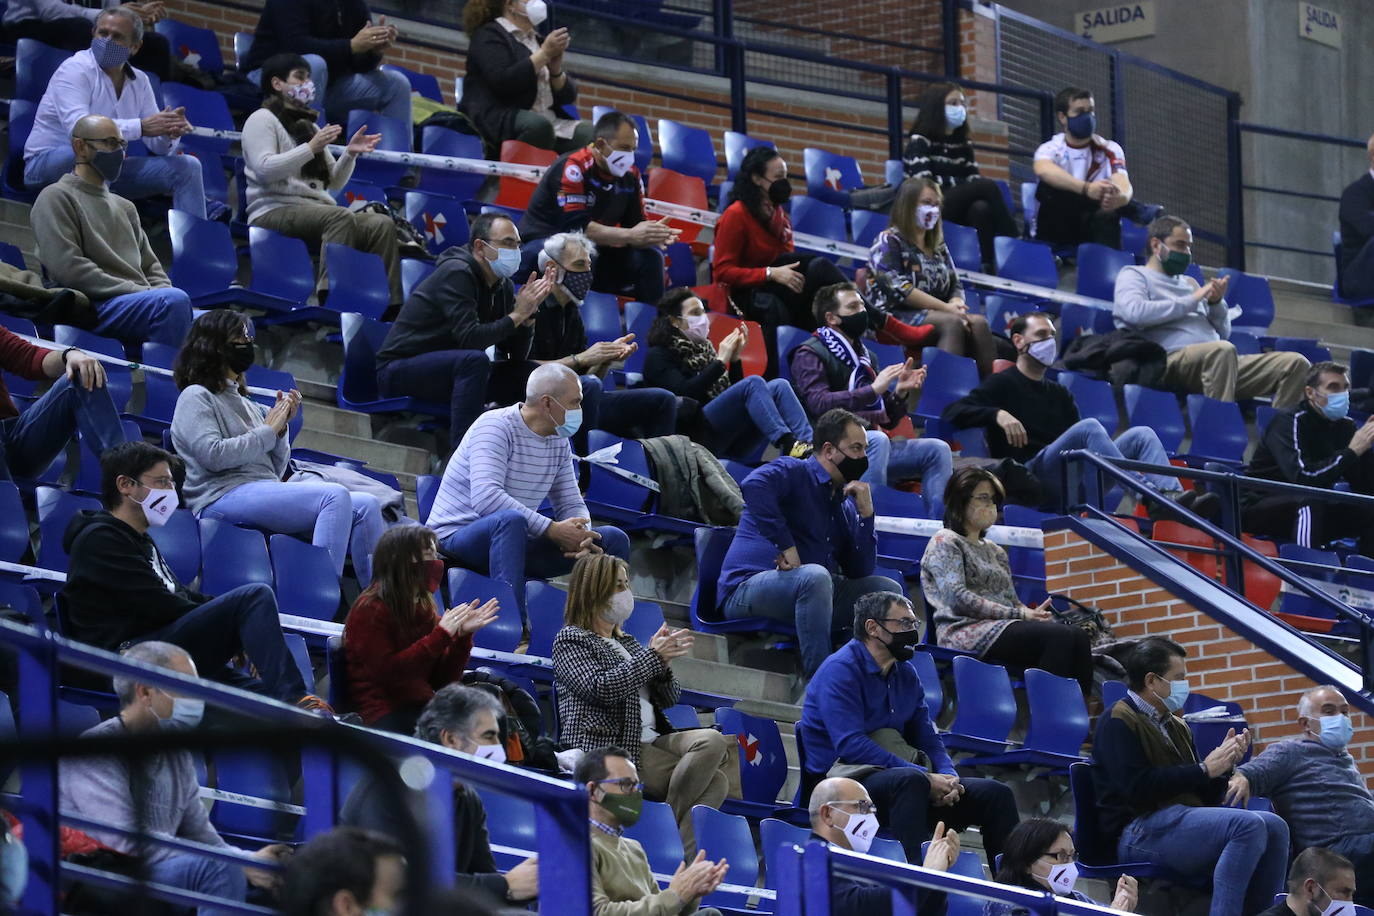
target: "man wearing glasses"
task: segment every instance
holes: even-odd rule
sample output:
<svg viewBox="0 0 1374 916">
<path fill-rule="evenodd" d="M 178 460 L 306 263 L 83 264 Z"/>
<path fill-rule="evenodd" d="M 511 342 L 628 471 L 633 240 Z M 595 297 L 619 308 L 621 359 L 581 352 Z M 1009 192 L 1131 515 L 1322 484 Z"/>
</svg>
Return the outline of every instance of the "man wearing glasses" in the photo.
<svg viewBox="0 0 1374 916">
<path fill-rule="evenodd" d="M 809 685 L 797 730 L 803 754 L 802 795 L 812 797 L 826 777 L 848 777 L 861 784 L 877 807 L 877 824 L 886 827 L 902 844 L 909 862 L 923 861 L 921 844 L 932 836 L 928 822 L 937 819 L 955 830 L 980 825 L 988 861 L 991 865 L 1018 821 L 1016 803 L 1009 787 L 991 779 L 961 779 L 933 723 L 915 667 L 909 663 L 920 640 L 919 621 L 909 600 L 894 591 L 863 595 L 854 605 L 853 639 L 824 661 Z"/>
<path fill-rule="evenodd" d="M 627 751 L 613 746 L 586 753 L 575 769 L 573 781 L 585 787 L 590 797 L 589 808 L 592 842 L 592 911 L 599 916 L 613 912 L 619 916 L 686 916 L 693 913 L 721 916 L 715 908 L 698 909 L 700 899 L 720 887 L 729 868 L 725 858 L 712 863 L 701 850 L 690 864 L 679 865 L 666 888 L 660 890 L 641 844 L 624 836 L 624 830 L 638 822 L 643 804 L 643 786 Z"/>
</svg>

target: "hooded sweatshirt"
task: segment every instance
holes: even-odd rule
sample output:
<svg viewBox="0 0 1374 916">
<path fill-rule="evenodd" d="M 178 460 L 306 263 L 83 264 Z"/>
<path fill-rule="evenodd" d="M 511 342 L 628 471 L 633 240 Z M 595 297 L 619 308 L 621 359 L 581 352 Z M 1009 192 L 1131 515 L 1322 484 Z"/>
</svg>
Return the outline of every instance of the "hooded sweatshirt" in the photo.
<svg viewBox="0 0 1374 916">
<path fill-rule="evenodd" d="M 62 591 L 74 639 L 102 648 L 117 650 L 123 643 L 140 638 L 168 625 L 211 599 L 185 588 L 178 580 L 149 535 L 137 531 L 107 511 L 82 510 L 71 519 L 62 543 L 70 558 L 67 581 Z"/>
</svg>

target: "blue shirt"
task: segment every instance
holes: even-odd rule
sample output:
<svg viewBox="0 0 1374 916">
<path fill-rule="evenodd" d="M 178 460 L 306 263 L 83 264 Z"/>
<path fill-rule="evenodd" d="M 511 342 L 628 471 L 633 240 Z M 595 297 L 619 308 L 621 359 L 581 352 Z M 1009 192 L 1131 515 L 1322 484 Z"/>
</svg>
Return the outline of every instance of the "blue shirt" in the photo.
<svg viewBox="0 0 1374 916">
<path fill-rule="evenodd" d="M 801 719 L 798 724 L 805 753 L 805 768 L 812 773 L 825 774 L 836 761 L 890 767 L 920 767 L 883 749 L 868 735 L 885 727 L 899 731 L 908 744 L 926 753 L 937 772 L 953 775 L 957 772 L 930 717 L 917 671 L 910 662 L 895 662 L 885 677 L 868 649 L 855 638 L 824 660 L 807 687 Z"/>
<path fill-rule="evenodd" d="M 827 472 L 814 457 L 807 459 L 779 458 L 755 470 L 740 484 L 745 507 L 734 539 L 725 555 L 719 582 L 718 599 L 721 606 L 738 585 L 760 571 L 776 569 L 777 555 L 795 546 L 801 564 L 819 564 L 831 572 L 854 578 L 872 575 L 876 564 L 876 536 L 873 516 L 861 520 L 853 500 L 846 498 Z"/>
</svg>

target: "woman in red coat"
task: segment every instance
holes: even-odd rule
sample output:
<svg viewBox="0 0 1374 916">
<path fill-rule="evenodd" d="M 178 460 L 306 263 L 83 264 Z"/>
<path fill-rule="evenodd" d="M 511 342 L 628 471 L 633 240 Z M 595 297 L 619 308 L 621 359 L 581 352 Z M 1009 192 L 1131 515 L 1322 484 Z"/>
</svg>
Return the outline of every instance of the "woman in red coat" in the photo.
<svg viewBox="0 0 1374 916">
<path fill-rule="evenodd" d="M 494 598 L 479 608 L 476 600 L 451 608 L 440 615 L 433 596 L 443 577 L 444 567 L 435 533 L 427 527 L 412 525 L 391 528 L 379 540 L 374 555 L 372 584 L 357 598 L 345 621 L 344 643 L 350 700 L 367 726 L 412 735 L 419 714 L 438 689 L 461 680 L 472 646 L 472 634 L 495 619 L 500 604 Z"/>
</svg>

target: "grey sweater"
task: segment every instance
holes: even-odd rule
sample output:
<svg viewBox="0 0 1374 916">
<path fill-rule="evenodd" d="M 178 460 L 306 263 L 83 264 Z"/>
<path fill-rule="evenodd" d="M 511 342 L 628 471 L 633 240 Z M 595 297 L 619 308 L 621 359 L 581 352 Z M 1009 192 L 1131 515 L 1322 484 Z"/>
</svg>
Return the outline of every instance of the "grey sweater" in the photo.
<svg viewBox="0 0 1374 916">
<path fill-rule="evenodd" d="M 1237 768 L 1249 781 L 1252 795 L 1269 797 L 1279 815 L 1288 823 L 1294 849 L 1299 850 L 1314 846 L 1329 847 L 1341 838 L 1374 834 L 1374 798 L 1350 755 L 1344 751 L 1333 751 L 1318 741 L 1300 737 L 1269 744 L 1260 755 Z"/>
<path fill-rule="evenodd" d="M 290 446 L 287 438 L 264 424 L 267 408 L 241 395 L 231 383 L 217 395 L 200 385 L 190 385 L 178 396 L 171 427 L 172 441 L 177 453 L 186 462 L 186 477 L 183 493 L 190 508 L 198 514 L 235 487 L 249 482 L 282 480 L 290 460 Z"/>
<path fill-rule="evenodd" d="M 1185 274 L 1171 277 L 1162 272 L 1139 266 L 1126 266 L 1118 273 L 1114 291 L 1113 312 L 1115 327 L 1136 330 L 1171 353 L 1191 344 L 1210 342 L 1229 338 L 1231 325 L 1228 315 L 1228 305 L 1224 299 L 1211 306 L 1205 300 L 1191 301 L 1190 297 L 1200 288 L 1195 279 Z"/>
<path fill-rule="evenodd" d="M 120 196 L 68 173 L 40 192 L 31 210 L 31 224 L 36 237 L 39 257 L 54 286 L 76 289 L 98 303 L 120 295 L 172 286 L 142 229 L 135 205 Z"/>
<path fill-rule="evenodd" d="M 248 198 L 247 213 L 250 223 L 263 214 L 283 206 L 338 206 L 329 192 L 340 190 L 346 186 L 354 170 L 355 156 L 346 153 L 336 160 L 327 150 L 324 154 L 331 166 L 329 187 L 323 187 L 321 182 L 302 177 L 301 170 L 316 156 L 308 144 L 294 141 L 279 119 L 269 109 L 261 108 L 249 116 L 244 126 L 241 143 L 244 156 Z"/>
</svg>

